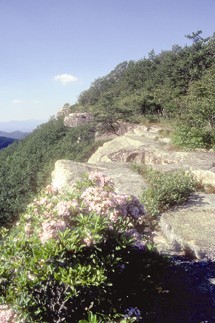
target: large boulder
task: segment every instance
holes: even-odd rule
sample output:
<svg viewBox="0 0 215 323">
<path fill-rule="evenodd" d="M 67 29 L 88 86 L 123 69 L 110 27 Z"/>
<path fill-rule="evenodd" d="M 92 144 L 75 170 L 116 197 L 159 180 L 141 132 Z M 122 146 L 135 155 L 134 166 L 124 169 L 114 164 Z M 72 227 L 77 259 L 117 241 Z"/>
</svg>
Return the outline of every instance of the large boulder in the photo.
<svg viewBox="0 0 215 323">
<path fill-rule="evenodd" d="M 119 161 L 123 161 L 123 162 L 139 160 L 143 163 L 147 165 L 155 165 L 175 164 L 183 160 L 187 157 L 188 153 L 186 152 L 176 152 L 171 150 L 168 145 L 154 140 L 154 139 L 144 135 L 145 133 L 141 135 L 131 134 L 129 133 L 122 136 L 116 138 L 103 144 L 103 146 L 99 147 L 97 151 L 90 157 L 89 162 L 94 163 L 105 161 L 106 162 Z M 134 159 L 130 156 L 133 155 Z"/>
<path fill-rule="evenodd" d="M 92 155 L 88 161 L 90 163 L 94 164 L 98 162 L 105 162 L 122 161 L 120 162 L 134 161 L 130 157 L 134 152 L 135 150 L 135 157 L 133 158 L 137 158 L 143 162 L 144 162 L 145 158 L 144 156 L 145 154 L 144 146 L 148 145 L 148 141 L 142 139 L 145 139 L 143 138 L 134 138 L 131 136 L 125 135 L 116 138 L 103 144 L 103 146 L 99 147 L 97 151 Z M 137 154 L 139 154 L 139 157 L 137 157 Z"/>
<path fill-rule="evenodd" d="M 98 164 L 81 163 L 68 160 L 58 160 L 55 164 L 55 168 L 52 174 L 52 185 L 56 188 L 61 191 L 70 190 L 75 182 L 82 179 L 84 173 L 88 173 L 92 171 L 96 171 L 101 172 L 108 176 L 113 180 L 116 193 L 127 194 L 131 194 L 137 196 L 137 197 L 142 194 L 142 190 L 146 187 L 143 177 L 133 171 L 132 170 L 129 164 L 121 163 L 96 163 Z"/>
<path fill-rule="evenodd" d="M 208 260 L 215 261 L 215 211 L 215 194 L 202 194 L 195 194 L 189 202 L 182 206 L 171 210 L 162 215 L 159 223 L 161 231 L 170 244 L 167 244 L 169 250 L 170 245 L 176 252 L 182 251 L 196 259 Z"/>
<path fill-rule="evenodd" d="M 90 113 L 84 112 L 82 113 L 70 113 L 70 114 L 65 116 L 64 121 L 64 125 L 68 127 L 78 127 L 76 126 L 87 124 L 93 121 L 93 117 Z"/>
</svg>

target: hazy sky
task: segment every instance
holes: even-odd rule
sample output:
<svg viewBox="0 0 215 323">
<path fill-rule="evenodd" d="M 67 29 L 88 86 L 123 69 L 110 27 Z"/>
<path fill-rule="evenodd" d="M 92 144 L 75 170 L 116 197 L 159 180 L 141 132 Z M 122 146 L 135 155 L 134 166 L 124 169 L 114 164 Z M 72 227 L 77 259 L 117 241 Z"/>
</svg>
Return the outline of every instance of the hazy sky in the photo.
<svg viewBox="0 0 215 323">
<path fill-rule="evenodd" d="M 203 30 L 203 37 L 211 36 L 215 31 L 215 0 L 0 0 L 0 93 L 0 121 L 28 119 L 47 119 L 66 103 L 74 104 L 79 94 L 90 86 L 95 79 L 105 75 L 113 69 L 118 64 L 125 60 L 137 60 L 147 56 L 153 48 L 157 54 L 162 50 L 168 50 L 175 44 L 183 45 L 191 43 L 184 36 L 198 30 Z"/>
</svg>

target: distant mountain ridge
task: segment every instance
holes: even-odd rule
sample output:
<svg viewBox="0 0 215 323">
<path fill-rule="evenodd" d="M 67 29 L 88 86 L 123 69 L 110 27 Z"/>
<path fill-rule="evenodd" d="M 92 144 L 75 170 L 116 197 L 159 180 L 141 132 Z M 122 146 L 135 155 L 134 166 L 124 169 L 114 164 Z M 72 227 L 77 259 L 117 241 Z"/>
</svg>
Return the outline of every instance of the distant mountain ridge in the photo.
<svg viewBox="0 0 215 323">
<path fill-rule="evenodd" d="M 1 120 L 0 125 L 0 131 L 7 132 L 21 131 L 22 132 L 31 132 L 39 125 L 47 121 L 43 120 L 40 120 L 30 119 L 28 120 L 14 120 L 3 122 Z"/>
<path fill-rule="evenodd" d="M 0 137 L 2 137 L 14 139 L 20 140 L 23 139 L 31 133 L 29 132 L 16 131 L 10 132 L 0 131 Z"/>
</svg>

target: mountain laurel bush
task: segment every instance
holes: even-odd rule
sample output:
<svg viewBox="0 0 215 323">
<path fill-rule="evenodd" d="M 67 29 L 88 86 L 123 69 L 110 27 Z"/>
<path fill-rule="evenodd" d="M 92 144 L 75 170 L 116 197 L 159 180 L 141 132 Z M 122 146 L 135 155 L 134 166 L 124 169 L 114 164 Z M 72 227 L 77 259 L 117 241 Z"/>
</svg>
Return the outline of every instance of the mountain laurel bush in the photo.
<svg viewBox="0 0 215 323">
<path fill-rule="evenodd" d="M 127 248 L 133 247 L 141 250 L 145 248 L 145 242 L 143 238 L 139 239 L 139 235 L 136 228 L 144 222 L 144 212 L 143 205 L 133 196 L 115 194 L 112 181 L 101 173 L 91 173 L 82 183 L 78 183 L 71 193 L 60 193 L 50 185 L 29 205 L 14 227 L 10 231 L 2 227 L 0 234 L 0 314 L 1 322 L 17 317 L 24 322 L 77 322 L 81 319 L 91 318 L 91 322 L 96 322 L 96 315 L 86 315 L 90 311 L 95 312 L 99 308 L 102 315 L 108 315 L 103 321 L 107 322 L 115 313 L 114 304 L 105 304 L 106 298 L 111 291 L 111 277 L 117 272 L 123 271 L 126 266 L 122 256 Z M 130 322 L 134 319 L 126 317 L 122 322 Z"/>
</svg>

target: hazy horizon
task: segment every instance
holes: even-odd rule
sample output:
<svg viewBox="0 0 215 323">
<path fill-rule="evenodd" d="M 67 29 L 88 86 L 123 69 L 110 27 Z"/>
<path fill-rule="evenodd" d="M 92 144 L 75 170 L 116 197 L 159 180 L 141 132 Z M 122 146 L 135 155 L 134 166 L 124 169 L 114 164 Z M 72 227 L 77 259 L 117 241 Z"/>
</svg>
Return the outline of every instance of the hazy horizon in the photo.
<svg viewBox="0 0 215 323">
<path fill-rule="evenodd" d="M 0 131 L 9 133 L 17 131 L 26 132 L 31 132 L 39 125 L 48 121 L 49 120 L 26 119 L 28 120 L 16 120 L 4 121 L 0 121 Z"/>
</svg>

